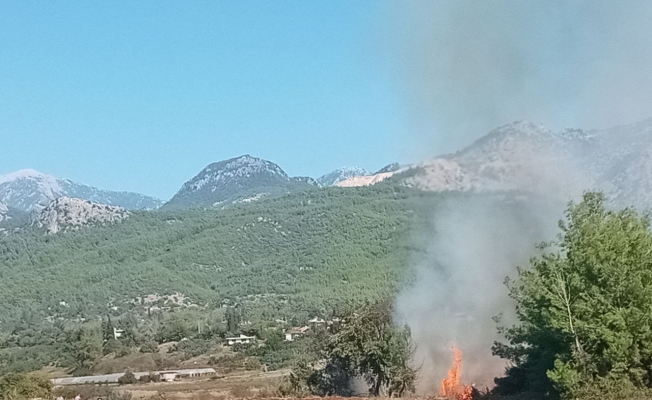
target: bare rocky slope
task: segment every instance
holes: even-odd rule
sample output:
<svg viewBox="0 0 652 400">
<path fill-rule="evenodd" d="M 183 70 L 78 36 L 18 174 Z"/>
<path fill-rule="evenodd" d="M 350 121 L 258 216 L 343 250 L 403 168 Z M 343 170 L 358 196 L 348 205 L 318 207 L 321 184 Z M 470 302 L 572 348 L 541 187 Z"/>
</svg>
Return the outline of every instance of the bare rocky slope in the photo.
<svg viewBox="0 0 652 400">
<path fill-rule="evenodd" d="M 371 172 L 359 167 L 343 167 L 317 178 L 317 182 L 322 186 L 334 186 L 341 182 L 354 177 L 371 175 Z"/>
<path fill-rule="evenodd" d="M 44 174 L 34 170 L 27 169 L 0 176 L 0 202 L 4 203 L 9 207 L 26 212 L 30 212 L 41 209 L 49 204 L 52 200 L 62 197 L 73 197 L 104 204 L 119 206 L 131 210 L 140 210 L 155 209 L 161 206 L 163 202 L 155 198 L 132 192 L 119 192 L 103 190 L 97 188 Z"/>
<path fill-rule="evenodd" d="M 87 200 L 65 197 L 61 197 L 52 201 L 49 205 L 39 212 L 34 213 L 32 216 L 31 225 L 39 229 L 43 229 L 48 233 L 52 234 L 72 229 L 76 229 L 85 225 L 94 224 L 103 224 L 119 222 L 129 217 L 128 211 L 123 208 L 119 207 L 96 203 Z"/>
<path fill-rule="evenodd" d="M 457 153 L 442 156 L 390 172 L 363 177 L 356 177 L 340 182 L 338 186 L 359 186 L 377 183 L 390 177 L 412 187 L 430 191 L 535 191 L 557 192 L 565 195 L 592 189 L 602 189 L 609 198 L 622 205 L 634 205 L 646 209 L 652 202 L 652 118 L 634 124 L 599 130 L 570 129 L 554 132 L 542 125 L 523 121 L 517 122 L 498 128 Z"/>
<path fill-rule="evenodd" d="M 7 205 L 1 202 L 0 203 L 0 222 L 1 222 L 7 219 L 9 211 Z"/>
</svg>

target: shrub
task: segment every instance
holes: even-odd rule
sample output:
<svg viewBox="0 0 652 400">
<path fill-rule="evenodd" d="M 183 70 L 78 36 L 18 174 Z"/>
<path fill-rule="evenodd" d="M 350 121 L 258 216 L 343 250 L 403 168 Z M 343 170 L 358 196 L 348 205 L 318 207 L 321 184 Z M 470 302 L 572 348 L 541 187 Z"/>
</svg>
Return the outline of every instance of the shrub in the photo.
<svg viewBox="0 0 652 400">
<path fill-rule="evenodd" d="M 0 378 L 0 398 L 4 399 L 21 398 L 46 398 L 50 396 L 52 391 L 52 384 L 48 379 L 20 374 L 9 374 Z"/>
<path fill-rule="evenodd" d="M 150 372 L 148 375 L 144 375 L 139 378 L 138 381 L 145 383 L 154 382 L 160 382 L 161 378 L 159 374 L 155 374 Z"/>
<path fill-rule="evenodd" d="M 129 384 L 133 384 L 137 382 L 138 381 L 133 373 L 129 369 L 125 374 L 118 379 L 118 383 L 121 385 Z"/>
<path fill-rule="evenodd" d="M 171 347 L 169 351 L 174 353 L 174 351 L 179 352 L 183 354 L 185 359 L 199 356 L 208 352 L 212 346 L 212 342 L 206 340 L 196 339 L 191 340 L 184 340 Z"/>
<path fill-rule="evenodd" d="M 245 369 L 251 371 L 255 370 L 259 370 L 263 367 L 259 359 L 255 357 L 249 357 L 245 362 Z"/>
<path fill-rule="evenodd" d="M 156 353 L 159 351 L 158 344 L 154 341 L 149 341 L 145 343 L 140 347 L 140 352 L 143 353 Z"/>
<path fill-rule="evenodd" d="M 115 353 L 116 358 L 124 357 L 129 355 L 130 353 L 131 355 L 131 350 L 129 347 L 125 346 L 121 346 Z"/>
</svg>

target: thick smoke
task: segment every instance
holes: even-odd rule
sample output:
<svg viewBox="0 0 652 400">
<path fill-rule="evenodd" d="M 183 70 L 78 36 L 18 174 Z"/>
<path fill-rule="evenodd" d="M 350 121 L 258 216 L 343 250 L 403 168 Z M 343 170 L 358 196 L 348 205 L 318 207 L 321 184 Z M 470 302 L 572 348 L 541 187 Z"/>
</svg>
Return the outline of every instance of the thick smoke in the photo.
<svg viewBox="0 0 652 400">
<path fill-rule="evenodd" d="M 388 33 L 383 40 L 391 58 L 397 85 L 409 105 L 410 133 L 419 132 L 418 138 L 412 134 L 406 142 L 419 145 L 406 148 L 410 159 L 417 160 L 457 150 L 490 130 L 516 120 L 526 119 L 545 124 L 555 130 L 566 128 L 604 128 L 652 117 L 652 74 L 648 68 L 652 63 L 652 2 L 641 0 L 543 0 L 539 1 L 471 0 L 416 0 L 408 2 L 394 2 L 386 9 Z"/>
<path fill-rule="evenodd" d="M 491 345 L 498 339 L 496 325 L 492 317 L 504 313 L 503 323 L 510 323 L 509 310 L 514 308 L 510 303 L 504 281 L 507 275 L 513 275 L 516 264 L 524 265 L 535 251 L 535 243 L 553 237 L 557 219 L 551 217 L 560 208 L 532 199 L 509 199 L 502 196 L 479 196 L 450 199 L 433 216 L 435 221 L 427 256 L 416 265 L 416 284 L 397 298 L 397 314 L 399 321 L 409 324 L 417 347 L 415 363 L 421 367 L 419 389 L 422 393 L 435 393 L 451 362 L 451 345 L 455 343 L 464 353 L 464 381 L 481 386 L 490 385 L 493 377 L 502 375 L 505 363 L 491 355 Z"/>
<path fill-rule="evenodd" d="M 652 117 L 652 75 L 648 72 L 652 61 L 652 1 L 565 1 L 549 0 L 536 2 L 452 0 L 402 3 L 392 13 L 394 58 L 400 85 L 411 106 L 412 130 L 420 133 L 409 140 L 430 153 L 410 155 L 421 158 L 456 150 L 494 128 L 516 120 L 528 119 L 548 124 L 554 129 L 569 127 L 598 128 Z M 482 386 L 491 384 L 492 378 L 504 372 L 505 363 L 491 355 L 491 345 L 498 337 L 493 316 L 505 312 L 503 323 L 509 324 L 513 307 L 503 283 L 506 276 L 515 276 L 517 265 L 526 266 L 538 242 L 555 239 L 557 224 L 568 201 L 589 188 L 580 169 L 569 160 L 536 156 L 523 162 L 524 173 L 513 186 L 525 192 L 535 192 L 520 199 L 514 196 L 482 195 L 452 197 L 433 213 L 433 232 L 428 232 L 427 257 L 415 261 L 416 283 L 397 297 L 397 320 L 409 324 L 418 347 L 416 363 L 421 366 L 420 391 L 427 394 L 436 391 L 451 362 L 451 344 L 457 344 L 464 353 L 464 381 Z"/>
<path fill-rule="evenodd" d="M 506 277 L 516 278 L 516 266 L 527 267 L 530 257 L 538 253 L 537 244 L 554 240 L 558 232 L 558 223 L 568 202 L 578 198 L 584 190 L 592 189 L 571 156 L 541 152 L 533 153 L 519 161 L 522 165 L 518 173 L 513 174 L 510 192 L 443 195 L 443 203 L 433 211 L 430 231 L 415 232 L 415 241 L 425 246 L 426 255 L 413 262 L 416 277 L 415 284 L 402 292 L 396 300 L 396 316 L 399 323 L 405 323 L 410 327 L 417 349 L 414 365 L 422 367 L 418 387 L 421 393 L 434 394 L 451 364 L 451 345 L 455 345 L 464 352 L 463 380 L 480 388 L 492 386 L 493 378 L 504 374 L 506 363 L 491 354 L 492 343 L 502 338 L 498 335 L 496 317 L 501 316 L 500 325 L 508 326 L 516 322 L 513 316 L 514 305 L 508 295 L 508 290 L 504 283 Z"/>
</svg>

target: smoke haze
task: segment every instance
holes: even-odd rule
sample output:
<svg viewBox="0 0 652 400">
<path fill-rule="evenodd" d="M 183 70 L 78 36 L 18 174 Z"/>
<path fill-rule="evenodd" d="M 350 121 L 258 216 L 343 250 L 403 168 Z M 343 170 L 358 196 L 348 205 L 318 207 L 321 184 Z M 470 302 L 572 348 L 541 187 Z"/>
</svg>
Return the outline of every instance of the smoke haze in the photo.
<svg viewBox="0 0 652 400">
<path fill-rule="evenodd" d="M 408 100 L 413 134 L 406 142 L 420 146 L 410 158 L 426 158 L 458 150 L 492 129 L 516 120 L 528 119 L 546 124 L 555 130 L 567 127 L 600 128 L 652 117 L 652 39 L 652 1 L 540 1 L 536 2 L 455 0 L 402 3 L 392 10 L 392 54 L 400 89 Z M 433 232 L 428 232 L 428 256 L 414 263 L 416 284 L 396 298 L 397 320 L 409 324 L 417 346 L 416 364 L 422 366 L 418 388 L 421 393 L 435 394 L 451 363 L 451 345 L 456 343 L 464 353 L 463 380 L 485 386 L 504 372 L 505 362 L 491 356 L 491 345 L 498 337 L 492 316 L 504 312 L 508 323 L 513 309 L 503 282 L 506 276 L 515 276 L 516 265 L 526 266 L 538 242 L 555 239 L 558 221 L 568 200 L 588 189 L 581 168 L 563 166 L 574 161 L 542 155 L 523 161 L 523 170 L 536 172 L 523 175 L 515 185 L 517 189 L 537 193 L 519 200 L 512 196 L 473 195 L 450 199 L 433 213 Z"/>
<path fill-rule="evenodd" d="M 399 89 L 409 105 L 410 135 L 408 142 L 419 146 L 410 147 L 412 159 L 419 152 L 418 159 L 458 150 L 492 129 L 516 120 L 525 119 L 545 124 L 556 130 L 566 128 L 602 128 L 652 117 L 652 74 L 648 68 L 652 63 L 652 2 L 641 0 L 587 0 L 505 1 L 457 0 L 417 1 L 394 3 L 388 9 L 389 37 L 385 37 Z"/>
</svg>

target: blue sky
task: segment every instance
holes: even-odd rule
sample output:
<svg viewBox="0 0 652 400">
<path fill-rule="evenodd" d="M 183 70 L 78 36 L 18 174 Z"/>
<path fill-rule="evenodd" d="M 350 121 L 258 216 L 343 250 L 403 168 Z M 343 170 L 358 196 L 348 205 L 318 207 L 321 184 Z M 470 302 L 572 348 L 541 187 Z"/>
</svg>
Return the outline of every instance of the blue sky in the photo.
<svg viewBox="0 0 652 400">
<path fill-rule="evenodd" d="M 0 135 L 3 149 L 0 161 L 0 174 L 25 167 L 108 189 L 132 190 L 167 198 L 208 163 L 247 153 L 274 161 L 292 175 L 318 176 L 343 165 L 375 169 L 400 158 L 397 149 L 402 127 L 388 74 L 370 36 L 381 9 L 372 1 L 340 2 L 197 1 L 187 2 L 90 2 L 4 2 L 0 7 Z"/>
<path fill-rule="evenodd" d="M 557 129 L 567 127 L 598 128 L 652 117 L 652 27 L 652 2 L 636 0 L 545 0 L 528 2 L 500 0 L 385 1 L 381 0 L 329 1 L 21 1 L 0 3 L 0 175 L 26 167 L 106 189 L 136 191 L 166 199 L 207 164 L 247 153 L 276 162 L 291 175 L 319 176 L 341 166 L 358 166 L 373 170 L 395 161 L 412 162 L 459 149 L 494 128 L 518 119 L 531 119 Z"/>
</svg>

